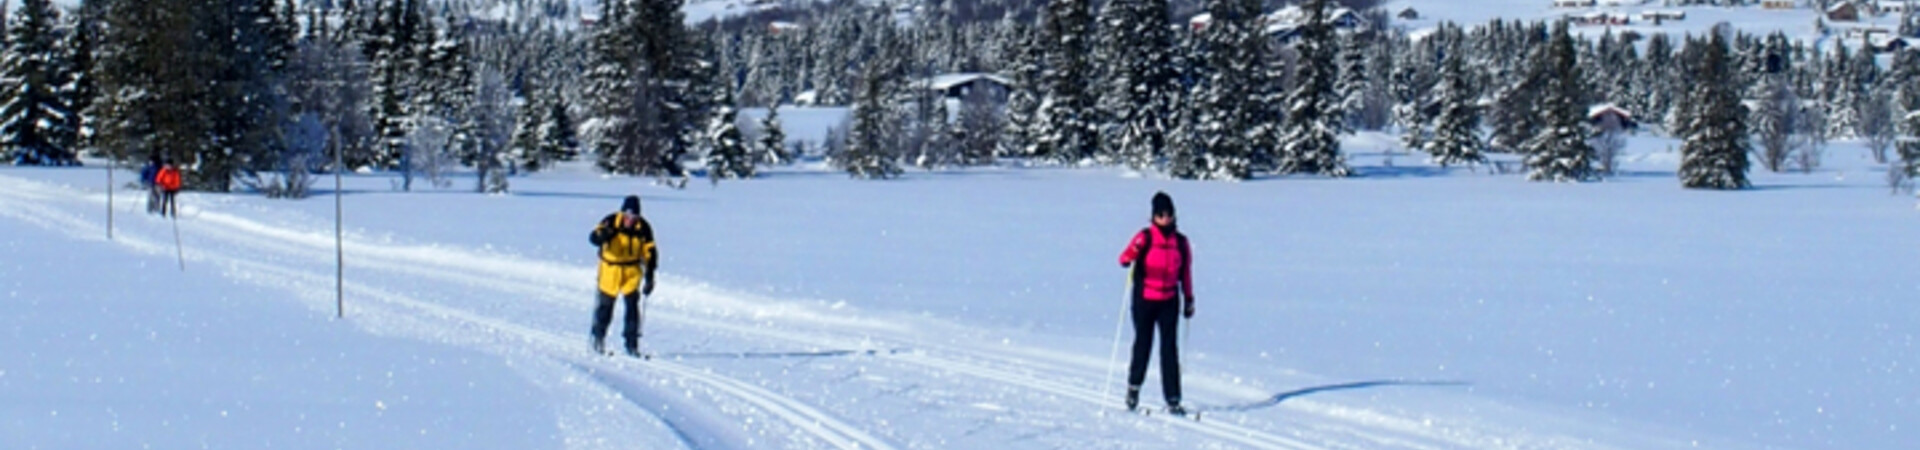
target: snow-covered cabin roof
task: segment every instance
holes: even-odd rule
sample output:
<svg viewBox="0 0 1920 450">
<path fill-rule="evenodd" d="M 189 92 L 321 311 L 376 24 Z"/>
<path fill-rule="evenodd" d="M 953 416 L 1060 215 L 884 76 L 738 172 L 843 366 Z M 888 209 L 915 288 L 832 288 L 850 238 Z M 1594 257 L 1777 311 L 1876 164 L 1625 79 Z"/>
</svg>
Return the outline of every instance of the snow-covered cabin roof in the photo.
<svg viewBox="0 0 1920 450">
<path fill-rule="evenodd" d="M 1588 115 L 1589 119 L 1596 119 L 1605 115 L 1616 114 L 1625 119 L 1632 120 L 1635 115 L 1614 103 L 1605 103 L 1603 104 L 1594 105 L 1589 108 Z"/>
<path fill-rule="evenodd" d="M 1004 86 L 1013 86 L 1012 80 L 989 73 L 953 73 L 933 76 L 920 85 L 928 88 L 944 90 L 981 79 L 986 79 Z"/>
<path fill-rule="evenodd" d="M 773 21 L 768 24 L 768 32 L 772 34 L 780 34 L 802 30 L 803 26 L 795 22 L 783 21 Z"/>
</svg>

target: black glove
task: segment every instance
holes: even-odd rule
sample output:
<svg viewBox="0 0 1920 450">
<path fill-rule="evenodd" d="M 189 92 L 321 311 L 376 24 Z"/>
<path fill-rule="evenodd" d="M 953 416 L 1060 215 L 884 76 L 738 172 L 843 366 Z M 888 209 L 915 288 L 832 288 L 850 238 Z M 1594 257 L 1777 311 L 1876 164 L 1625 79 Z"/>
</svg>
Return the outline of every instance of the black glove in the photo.
<svg viewBox="0 0 1920 450">
<path fill-rule="evenodd" d="M 1185 303 L 1184 313 L 1184 317 L 1191 319 L 1195 313 L 1195 305 L 1193 299 L 1188 299 Z"/>
<path fill-rule="evenodd" d="M 652 277 L 648 277 L 644 282 L 641 289 L 641 294 L 650 296 L 652 291 L 654 290 L 654 282 Z"/>
</svg>

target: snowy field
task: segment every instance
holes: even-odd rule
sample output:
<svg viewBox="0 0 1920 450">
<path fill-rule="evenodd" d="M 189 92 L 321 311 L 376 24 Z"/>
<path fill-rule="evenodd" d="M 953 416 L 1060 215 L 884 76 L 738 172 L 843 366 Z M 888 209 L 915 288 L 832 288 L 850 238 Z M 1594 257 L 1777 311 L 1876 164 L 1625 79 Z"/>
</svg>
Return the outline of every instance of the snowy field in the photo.
<svg viewBox="0 0 1920 450">
<path fill-rule="evenodd" d="M 1753 173 L 1757 188 L 1736 193 L 1679 189 L 1668 139 L 1636 139 L 1623 177 L 1589 184 L 1530 184 L 1517 175 L 1432 167 L 1416 156 L 1385 154 L 1377 136 L 1359 136 L 1346 145 L 1360 178 L 1268 178 L 1243 183 L 1181 182 L 1112 169 L 987 169 L 921 172 L 890 182 L 859 182 L 809 166 L 777 169 L 759 180 L 667 189 L 637 179 L 600 177 L 581 165 L 513 180 L 511 196 L 473 195 L 470 177 L 456 178 L 453 189 L 395 193 L 390 175 L 360 175 L 346 179 L 346 319 L 335 319 L 332 180 L 308 201 L 275 201 L 248 195 L 184 194 L 177 243 L 173 223 L 143 214 L 129 172 L 117 172 L 112 240 L 107 239 L 105 169 L 0 168 L 0 337 L 0 448 L 1337 448 L 1898 448 L 1920 441 L 1919 281 L 1913 275 L 1920 220 L 1914 197 L 1888 195 L 1881 169 L 1850 143 L 1836 144 L 1815 174 Z M 1126 239 L 1146 223 L 1149 195 L 1169 191 L 1195 247 L 1198 312 L 1184 348 L 1188 403 L 1210 411 L 1199 421 L 1125 414 L 1109 364 L 1126 273 L 1114 261 Z M 648 306 L 646 347 L 661 357 L 647 362 L 590 355 L 586 348 L 594 257 L 585 232 L 629 194 L 639 194 L 662 242 L 662 283 Z M 1160 406 L 1155 373 L 1143 403 Z"/>
</svg>

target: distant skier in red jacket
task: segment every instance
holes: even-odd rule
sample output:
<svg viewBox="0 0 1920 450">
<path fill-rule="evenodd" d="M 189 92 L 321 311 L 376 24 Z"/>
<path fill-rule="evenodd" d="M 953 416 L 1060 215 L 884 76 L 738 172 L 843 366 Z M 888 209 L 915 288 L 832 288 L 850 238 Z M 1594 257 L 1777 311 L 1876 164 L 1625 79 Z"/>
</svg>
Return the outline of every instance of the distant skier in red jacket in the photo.
<svg viewBox="0 0 1920 450">
<path fill-rule="evenodd" d="M 177 217 L 177 210 L 176 197 L 182 186 L 181 173 L 179 169 L 171 158 L 165 158 L 153 181 L 161 193 L 161 204 L 159 211 L 161 215 L 166 216 Z"/>
<path fill-rule="evenodd" d="M 1177 230 L 1173 202 L 1165 192 L 1157 192 L 1152 199 L 1152 225 L 1136 234 L 1119 257 L 1119 264 L 1132 269 L 1132 312 L 1135 334 L 1129 373 L 1126 406 L 1131 410 L 1137 407 L 1140 387 L 1144 381 L 1151 352 L 1154 329 L 1158 327 L 1161 343 L 1161 369 L 1162 387 L 1168 409 L 1173 414 L 1184 415 L 1185 411 L 1180 405 L 1181 395 L 1180 369 L 1176 336 L 1180 315 L 1191 318 L 1195 311 L 1191 277 L 1191 251 L 1187 238 Z"/>
</svg>

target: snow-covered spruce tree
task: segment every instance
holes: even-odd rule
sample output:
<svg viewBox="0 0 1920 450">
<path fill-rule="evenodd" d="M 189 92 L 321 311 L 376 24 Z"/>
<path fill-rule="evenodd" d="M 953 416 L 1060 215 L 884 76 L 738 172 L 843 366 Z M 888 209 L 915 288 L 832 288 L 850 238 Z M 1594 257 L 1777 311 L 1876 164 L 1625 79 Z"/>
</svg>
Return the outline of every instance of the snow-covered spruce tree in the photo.
<svg viewBox="0 0 1920 450">
<path fill-rule="evenodd" d="M 1267 90 L 1259 82 L 1267 79 L 1264 51 L 1267 40 L 1259 31 L 1259 0 L 1209 0 L 1207 8 L 1211 18 L 1204 29 L 1194 31 L 1198 36 L 1197 53 L 1194 57 L 1198 80 L 1193 96 L 1183 112 L 1191 122 L 1185 124 L 1192 140 L 1169 161 L 1169 174 L 1177 178 L 1242 180 L 1252 177 L 1258 158 L 1256 152 L 1273 150 L 1256 148 L 1255 136 L 1262 124 L 1264 106 L 1256 101 Z"/>
<path fill-rule="evenodd" d="M 476 169 L 477 177 L 476 189 L 483 193 L 499 194 L 507 192 L 509 188 L 508 173 L 517 164 L 508 149 L 515 120 L 512 94 L 505 78 L 498 70 L 483 66 L 474 77 L 473 104 L 466 108 L 469 122 L 468 152 L 464 157 Z"/>
<path fill-rule="evenodd" d="M 1803 116 L 1800 97 L 1792 90 L 1786 65 L 1789 57 L 1785 33 L 1776 32 L 1767 37 L 1760 51 L 1763 62 L 1758 79 L 1747 96 L 1755 107 L 1748 117 L 1750 128 L 1758 139 L 1760 162 L 1766 169 L 1777 173 L 1783 170 L 1789 156 L 1793 151 L 1794 136 Z"/>
<path fill-rule="evenodd" d="M 1189 179 L 1199 178 L 1204 164 L 1200 130 L 1200 103 L 1204 96 L 1206 73 L 1210 72 L 1205 66 L 1205 36 L 1195 33 L 1177 33 L 1175 37 L 1175 65 L 1178 79 L 1187 81 L 1181 82 L 1166 122 L 1169 128 L 1162 153 L 1165 174 L 1174 178 Z"/>
<path fill-rule="evenodd" d="M 1346 113 L 1346 124 L 1352 130 L 1381 130 L 1390 123 L 1392 100 L 1386 77 L 1392 73 L 1394 61 L 1390 33 L 1350 33 L 1342 35 L 1342 84 L 1352 90 L 1342 103 L 1341 109 Z"/>
<path fill-rule="evenodd" d="M 932 38 L 923 30 L 906 30 L 901 41 L 906 56 L 913 62 L 907 63 L 910 68 L 911 87 L 902 93 L 897 104 L 902 122 L 901 140 L 897 149 L 902 158 L 917 167 L 930 170 L 948 165 L 957 158 L 953 156 L 951 130 L 944 91 L 936 89 L 932 84 L 939 72 L 929 61 L 920 59 L 929 47 L 925 41 Z"/>
<path fill-rule="evenodd" d="M 60 65 L 63 60 L 56 45 L 55 25 L 59 20 L 59 13 L 49 0 L 24 0 L 16 22 L 9 27 L 4 61 L 0 63 L 5 89 L 11 93 L 6 104 L 0 106 L 0 142 L 8 162 L 17 165 L 78 165 L 77 153 L 70 147 L 76 133 L 69 120 L 74 113 L 60 95 L 63 74 Z"/>
<path fill-rule="evenodd" d="M 1894 73 L 1889 76 L 1898 88 L 1896 95 L 1900 113 L 1899 123 L 1900 135 L 1895 146 L 1898 159 L 1889 165 L 1889 179 L 1897 192 L 1904 190 L 1910 191 L 1912 186 L 1911 180 L 1915 177 L 1920 177 L 1920 56 L 1910 52 L 1899 52 L 1893 62 Z"/>
<path fill-rule="evenodd" d="M 647 126 L 636 122 L 650 118 L 634 117 L 629 113 L 652 110 L 645 102 L 650 99 L 636 81 L 644 76 L 645 67 L 637 53 L 638 46 L 630 2 L 623 0 L 605 0 L 601 5 L 602 23 L 588 35 L 589 64 L 584 73 L 582 97 L 587 103 L 587 115 L 583 130 L 596 158 L 597 167 L 604 171 L 616 174 L 640 174 L 650 162 L 648 156 L 639 154 L 642 148 L 649 148 L 635 130 Z"/>
<path fill-rule="evenodd" d="M 1678 175 L 1684 188 L 1743 189 L 1751 186 L 1746 176 L 1749 164 L 1747 156 L 1749 149 L 1745 112 L 1735 88 L 1725 83 L 1701 82 L 1694 84 L 1684 103 L 1690 110 L 1683 115 L 1688 121 L 1679 132 L 1683 139 L 1681 150 L 1682 161 Z M 1727 41 L 1720 33 L 1709 33 L 1707 40 L 1689 40 L 1688 47 L 1699 46 L 1699 50 L 1684 52 L 1696 59 L 1688 62 L 1694 80 L 1722 80 L 1729 76 L 1731 65 Z"/>
<path fill-rule="evenodd" d="M 1027 31 L 1015 35 L 1016 44 L 1008 48 L 1010 65 L 1002 69 L 1002 73 L 1012 81 L 1004 122 L 996 156 L 1005 157 L 1032 157 L 1039 113 L 1040 85 L 1043 55 L 1040 38 L 1027 25 L 1015 23 L 1010 25 L 1015 29 Z"/>
<path fill-rule="evenodd" d="M 1542 131 L 1545 125 L 1542 121 L 1541 101 L 1552 78 L 1559 75 L 1550 72 L 1546 63 L 1548 47 L 1542 44 L 1515 45 L 1513 52 L 1526 55 L 1525 62 L 1517 68 L 1517 80 L 1494 93 L 1493 105 L 1486 118 L 1491 128 L 1490 145 L 1493 151 L 1523 153 L 1527 142 Z M 1538 23 L 1521 32 L 1530 35 L 1537 32 L 1545 35 L 1545 29 Z"/>
<path fill-rule="evenodd" d="M 62 96 L 70 111 L 68 128 L 74 131 L 75 142 L 72 147 L 77 151 L 102 156 L 110 156 L 93 145 L 92 137 L 96 135 L 93 104 L 100 93 L 95 72 L 96 51 L 103 32 L 101 26 L 104 21 L 105 5 L 101 2 L 84 2 L 76 12 L 72 29 L 66 38 L 64 49 L 67 63 L 65 67 L 68 74 Z"/>
<path fill-rule="evenodd" d="M 293 100 L 286 95 L 286 69 L 293 50 L 297 23 L 292 11 L 282 11 L 281 0 L 233 0 L 221 3 L 228 9 L 224 17 L 215 14 L 213 29 L 217 30 L 213 40 L 217 61 L 222 73 L 211 92 L 208 108 L 213 119 L 213 146 L 201 160 L 199 170 L 208 189 L 223 190 L 235 180 L 285 179 L 303 177 L 308 156 L 290 155 L 284 132 L 292 121 Z M 286 191 L 284 183 L 278 190 Z"/>
<path fill-rule="evenodd" d="M 1627 107 L 1637 115 L 1640 123 L 1650 126 L 1665 123 L 1667 114 L 1671 109 L 1676 90 L 1672 83 L 1673 61 L 1673 47 L 1671 39 L 1664 33 L 1657 33 L 1648 38 L 1642 59 L 1633 71 L 1640 80 L 1636 85 L 1639 89 L 1626 103 Z"/>
<path fill-rule="evenodd" d="M 537 88 L 529 88 L 519 104 L 519 110 L 515 116 L 514 132 L 509 145 L 509 152 L 520 165 L 514 169 L 535 172 L 547 167 L 549 162 L 541 159 L 538 153 L 542 129 L 545 125 L 547 118 L 543 110 L 548 102 Z"/>
<path fill-rule="evenodd" d="M 1542 59 L 1537 60 L 1544 72 L 1554 74 L 1544 82 L 1539 111 L 1539 119 L 1544 128 L 1524 144 L 1525 164 L 1529 171 L 1528 178 L 1534 181 L 1576 182 L 1593 180 L 1598 177 L 1593 165 L 1595 153 L 1589 142 L 1590 129 L 1586 122 L 1586 107 L 1580 99 L 1584 98 L 1585 90 L 1568 24 L 1563 21 L 1555 24 Z"/>
<path fill-rule="evenodd" d="M 1301 27 L 1296 48 L 1300 55 L 1294 79 L 1294 88 L 1287 97 L 1282 144 L 1278 169 L 1281 173 L 1310 173 L 1334 177 L 1346 177 L 1350 172 L 1340 148 L 1338 133 L 1344 129 L 1342 113 L 1337 110 L 1339 98 L 1333 87 L 1337 71 L 1334 61 L 1336 43 L 1328 14 L 1328 2 L 1324 0 L 1309 0 L 1301 5 L 1307 16 Z"/>
<path fill-rule="evenodd" d="M 684 24 L 677 0 L 607 0 L 603 6 L 604 18 L 589 42 L 591 58 L 582 95 L 589 103 L 591 115 L 583 126 L 597 154 L 599 168 L 615 174 L 680 176 L 677 159 L 689 149 L 704 118 L 706 100 L 695 98 L 694 90 L 705 83 L 698 72 L 712 66 L 699 58 L 700 51 L 711 43 L 690 35 Z"/>
<path fill-rule="evenodd" d="M 851 177 L 859 179 L 887 179 L 897 177 L 903 172 L 899 165 L 896 148 L 900 139 L 901 120 L 892 106 L 902 83 L 901 55 L 883 46 L 862 70 L 862 75 L 844 148 L 831 158 L 833 165 L 848 172 Z M 893 46 L 890 39 L 881 42 Z"/>
<path fill-rule="evenodd" d="M 1037 124 L 1039 128 L 1034 131 L 1031 154 L 1063 164 L 1072 164 L 1093 156 L 1098 148 L 1098 132 L 1096 128 L 1093 98 L 1087 85 L 1094 75 L 1094 69 L 1088 57 L 1093 35 L 1093 17 L 1089 0 L 1048 0 L 1040 31 L 1044 56 Z"/>
<path fill-rule="evenodd" d="M 782 165 L 790 163 L 793 159 L 786 148 L 786 138 L 782 123 L 779 117 L 778 104 L 768 106 L 767 114 L 758 123 L 760 134 L 753 152 L 756 156 L 758 163 L 773 165 Z"/>
<path fill-rule="evenodd" d="M 428 45 L 423 64 L 429 75 L 423 84 L 429 98 L 430 110 L 452 122 L 456 131 L 447 144 L 458 156 L 462 166 L 478 168 L 484 165 L 495 164 L 501 148 L 483 149 L 475 142 L 484 113 L 469 110 L 478 105 L 479 90 L 484 86 L 477 73 L 479 61 L 474 53 L 473 45 L 461 14 L 448 7 L 441 26 L 429 28 L 432 40 Z"/>
<path fill-rule="evenodd" d="M 722 88 L 722 96 L 717 103 L 707 129 L 707 154 L 705 159 L 709 177 L 715 180 L 722 179 L 745 179 L 754 177 L 756 159 L 749 151 L 737 123 L 738 118 L 732 88 Z"/>
<path fill-rule="evenodd" d="M 1114 141 L 1103 146 L 1120 163 L 1137 170 L 1151 166 L 1165 145 L 1168 110 L 1177 87 L 1172 65 L 1174 50 L 1166 0 L 1115 0 L 1107 4 L 1101 15 L 1101 47 L 1109 60 L 1098 109 L 1112 115 Z"/>
<path fill-rule="evenodd" d="M 1894 104 L 1896 99 L 1883 93 L 1897 91 L 1897 86 L 1891 78 L 1894 74 L 1890 70 L 1886 75 L 1881 77 L 1873 88 L 1877 95 L 1870 95 L 1863 99 L 1860 105 L 1861 121 L 1858 125 L 1858 134 L 1877 163 L 1887 163 L 1888 159 L 1887 151 L 1891 146 L 1898 132 L 1894 115 Z"/>
<path fill-rule="evenodd" d="M 1349 135 L 1362 128 L 1367 105 L 1367 96 L 1370 92 L 1372 84 L 1367 57 L 1369 33 L 1335 33 L 1335 65 L 1338 70 L 1334 89 L 1338 99 L 1334 105 L 1340 117 L 1338 134 Z"/>
<path fill-rule="evenodd" d="M 1784 170 L 1789 158 L 1796 150 L 1797 137 L 1804 115 L 1801 105 L 1801 100 L 1788 84 L 1784 74 L 1769 74 L 1754 85 L 1750 98 L 1755 108 L 1751 111 L 1748 119 L 1760 147 L 1758 156 L 1763 168 L 1776 173 Z"/>
<path fill-rule="evenodd" d="M 414 125 L 412 120 L 416 115 L 416 104 L 412 101 L 419 93 L 419 56 L 424 38 L 421 31 L 424 24 L 416 3 L 412 0 L 380 4 L 377 17 L 367 32 L 372 36 L 366 47 L 373 67 L 372 80 L 374 87 L 371 117 L 379 141 L 373 163 L 376 168 L 401 170 L 404 188 L 410 188 L 412 163 L 406 160 L 413 151 L 407 148 Z"/>
<path fill-rule="evenodd" d="M 1434 128 L 1434 138 L 1427 142 L 1425 147 L 1433 162 L 1444 167 L 1456 164 L 1481 164 L 1485 159 L 1482 150 L 1484 145 L 1479 136 L 1479 123 L 1478 100 L 1469 84 L 1470 75 L 1465 67 L 1466 56 L 1457 41 L 1448 48 L 1442 64 L 1441 81 L 1435 88 L 1432 97 L 1436 99 L 1440 113 Z"/>
<path fill-rule="evenodd" d="M 961 99 L 957 122 L 955 126 L 956 144 L 960 165 L 973 166 L 984 165 L 993 163 L 1001 135 L 1000 127 L 1004 120 L 1000 103 L 988 90 L 974 90 Z"/>
<path fill-rule="evenodd" d="M 1427 43 L 1414 43 L 1402 36 L 1396 36 L 1393 46 L 1399 50 L 1394 55 L 1395 62 L 1389 75 L 1389 90 L 1393 98 L 1392 122 L 1399 127 L 1401 145 L 1408 150 L 1424 148 L 1430 122 L 1426 114 L 1428 99 L 1436 80 L 1429 52 L 1424 51 Z M 1443 30 L 1451 23 L 1441 25 Z"/>
</svg>

